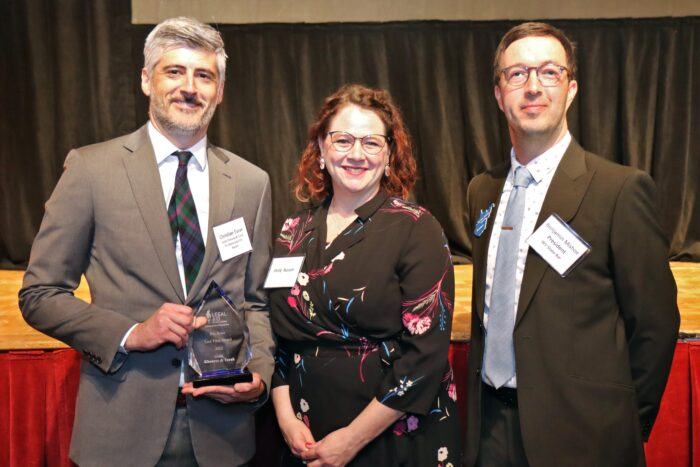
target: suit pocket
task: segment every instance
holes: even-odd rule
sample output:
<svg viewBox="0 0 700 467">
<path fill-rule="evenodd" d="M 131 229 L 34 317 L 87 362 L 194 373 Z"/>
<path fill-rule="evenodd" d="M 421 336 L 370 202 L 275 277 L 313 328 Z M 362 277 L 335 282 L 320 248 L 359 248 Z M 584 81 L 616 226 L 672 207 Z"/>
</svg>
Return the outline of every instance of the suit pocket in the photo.
<svg viewBox="0 0 700 467">
<path fill-rule="evenodd" d="M 106 373 L 93 364 L 84 361 L 81 367 L 81 373 L 97 381 L 108 381 L 121 382 L 126 380 L 128 373 L 125 368 L 128 362 L 124 363 L 119 370 L 113 373 Z"/>
<path fill-rule="evenodd" d="M 573 374 L 570 374 L 569 377 L 575 380 L 588 385 L 593 385 L 601 387 L 609 387 L 607 388 L 622 390 L 626 392 L 634 392 L 634 389 L 632 385 L 611 381 L 602 381 Z"/>
</svg>

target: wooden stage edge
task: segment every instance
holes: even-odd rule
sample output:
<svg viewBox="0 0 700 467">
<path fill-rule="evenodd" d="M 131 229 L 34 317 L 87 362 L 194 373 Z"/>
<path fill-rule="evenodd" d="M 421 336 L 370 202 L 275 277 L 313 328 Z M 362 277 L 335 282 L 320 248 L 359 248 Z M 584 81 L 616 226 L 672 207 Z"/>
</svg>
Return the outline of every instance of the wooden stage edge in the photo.
<svg viewBox="0 0 700 467">
<path fill-rule="evenodd" d="M 17 294 L 20 288 L 23 275 L 23 271 L 14 271 L 0 270 L 0 351 L 7 350 L 53 349 L 66 347 L 64 344 L 32 329 L 23 320 L 17 304 Z M 700 337 L 700 263 L 671 262 L 671 267 L 678 286 L 678 303 L 681 314 L 681 337 Z M 452 341 L 468 341 L 470 333 L 471 281 L 472 265 L 456 265 L 455 270 L 456 292 L 452 337 Z M 87 286 L 84 281 L 76 292 L 77 296 L 88 301 L 90 297 Z"/>
</svg>

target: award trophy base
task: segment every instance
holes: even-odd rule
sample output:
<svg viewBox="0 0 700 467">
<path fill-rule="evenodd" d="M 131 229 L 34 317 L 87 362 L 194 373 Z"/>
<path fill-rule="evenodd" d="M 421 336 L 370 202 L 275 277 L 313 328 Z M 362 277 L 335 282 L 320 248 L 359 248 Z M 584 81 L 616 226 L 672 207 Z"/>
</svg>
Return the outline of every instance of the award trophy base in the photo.
<svg viewBox="0 0 700 467">
<path fill-rule="evenodd" d="M 218 385 L 233 385 L 237 383 L 250 382 L 253 380 L 252 373 L 245 369 L 241 370 L 215 372 L 209 374 L 205 373 L 201 377 L 192 379 L 193 387 L 195 388 Z"/>
</svg>

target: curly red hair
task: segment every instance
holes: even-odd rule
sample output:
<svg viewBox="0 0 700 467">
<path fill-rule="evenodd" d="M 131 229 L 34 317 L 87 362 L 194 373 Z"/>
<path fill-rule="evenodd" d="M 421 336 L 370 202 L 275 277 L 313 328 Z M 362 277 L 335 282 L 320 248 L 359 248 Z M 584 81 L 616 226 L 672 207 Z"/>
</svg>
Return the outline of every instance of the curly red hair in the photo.
<svg viewBox="0 0 700 467">
<path fill-rule="evenodd" d="M 332 95 L 326 98 L 314 122 L 309 128 L 307 145 L 301 156 L 294 182 L 294 192 L 297 199 L 302 202 L 319 202 L 332 192 L 331 178 L 327 171 L 320 169 L 319 160 L 321 153 L 319 141 L 324 139 L 331 120 L 345 105 L 353 104 L 376 113 L 385 126 L 390 150 L 388 177 L 382 175 L 381 186 L 389 195 L 406 199 L 416 180 L 416 166 L 410 136 L 398 107 L 394 104 L 388 91 L 366 87 L 358 84 L 350 84 L 342 87 Z"/>
</svg>

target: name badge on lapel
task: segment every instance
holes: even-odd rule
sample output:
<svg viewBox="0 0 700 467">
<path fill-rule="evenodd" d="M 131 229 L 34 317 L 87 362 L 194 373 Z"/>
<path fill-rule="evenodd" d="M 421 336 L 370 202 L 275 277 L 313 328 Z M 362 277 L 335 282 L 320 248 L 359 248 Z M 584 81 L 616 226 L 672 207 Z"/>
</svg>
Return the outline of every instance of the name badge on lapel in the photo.
<svg viewBox="0 0 700 467">
<path fill-rule="evenodd" d="M 474 232 L 475 237 L 479 237 L 483 234 L 486 229 L 488 220 L 494 208 L 495 204 L 493 202 L 485 209 L 480 210 L 479 217 L 475 225 Z"/>
<path fill-rule="evenodd" d="M 576 232 L 556 214 L 552 214 L 528 239 L 528 244 L 554 269 L 563 277 L 573 270 L 591 251 L 591 246 Z"/>
<path fill-rule="evenodd" d="M 252 246 L 247 231 L 243 217 L 212 227 L 222 261 L 226 261 L 231 258 L 252 251 Z"/>
<path fill-rule="evenodd" d="M 276 257 L 272 260 L 264 285 L 264 289 L 273 288 L 282 288 L 293 287 L 296 281 L 306 256 L 295 256 L 293 257 Z"/>
</svg>

